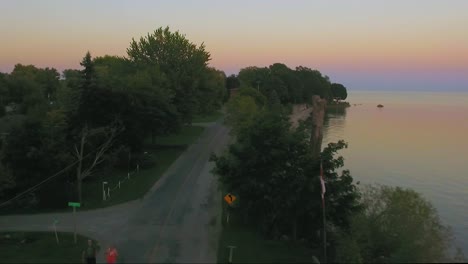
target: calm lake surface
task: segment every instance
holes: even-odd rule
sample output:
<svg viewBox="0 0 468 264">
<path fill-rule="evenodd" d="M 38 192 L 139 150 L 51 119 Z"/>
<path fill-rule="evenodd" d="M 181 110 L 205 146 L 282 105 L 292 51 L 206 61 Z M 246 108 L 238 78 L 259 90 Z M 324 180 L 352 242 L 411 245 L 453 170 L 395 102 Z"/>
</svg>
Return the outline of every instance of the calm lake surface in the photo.
<svg viewBox="0 0 468 264">
<path fill-rule="evenodd" d="M 350 170 L 354 179 L 362 184 L 374 183 L 412 188 L 419 192 L 436 207 L 444 224 L 451 226 L 456 239 L 455 244 L 462 248 L 465 254 L 468 255 L 468 104 L 468 93 L 412 92 L 371 92 L 360 91 L 349 93 L 347 99 L 352 106 L 344 110 L 329 110 L 325 123 L 323 145 L 343 139 L 349 143 L 348 149 L 343 150 L 339 153 L 345 158 L 345 168 Z M 377 104 L 383 104 L 384 108 L 377 108 Z"/>
</svg>

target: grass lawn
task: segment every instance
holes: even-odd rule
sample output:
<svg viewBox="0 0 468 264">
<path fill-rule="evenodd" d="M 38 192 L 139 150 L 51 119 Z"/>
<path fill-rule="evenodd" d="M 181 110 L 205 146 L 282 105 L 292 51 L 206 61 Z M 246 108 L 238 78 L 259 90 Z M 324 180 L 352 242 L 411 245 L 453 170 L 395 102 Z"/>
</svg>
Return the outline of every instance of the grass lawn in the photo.
<svg viewBox="0 0 468 264">
<path fill-rule="evenodd" d="M 91 209 L 105 207 L 137 199 L 142 198 L 147 192 L 164 173 L 171 164 L 184 152 L 188 145 L 192 144 L 201 134 L 204 130 L 204 127 L 192 126 L 188 126 L 181 129 L 180 133 L 176 134 L 158 137 L 156 140 L 157 146 L 147 150 L 148 154 L 155 163 L 155 166 L 144 169 L 140 168 L 139 173 L 133 172 L 128 180 L 127 171 L 123 171 L 115 170 L 111 173 L 106 175 L 101 175 L 92 180 L 88 181 L 83 184 L 84 202 L 84 209 Z M 103 202 L 102 184 L 106 180 L 111 190 L 111 198 Z M 118 188 L 119 179 L 122 187 Z"/>
<path fill-rule="evenodd" d="M 83 209 L 92 209 L 105 207 L 137 199 L 142 198 L 145 194 L 163 174 L 166 170 L 180 155 L 185 150 L 185 146 L 178 147 L 164 148 L 151 151 L 151 156 L 156 162 L 156 166 L 146 169 L 142 169 L 137 173 L 135 172 L 130 175 L 130 179 L 128 179 L 126 171 L 115 170 L 112 174 L 102 176 L 87 182 L 83 186 Z M 105 180 L 111 189 L 111 197 L 103 202 L 102 184 Z M 122 187 L 118 188 L 119 179 Z"/>
<path fill-rule="evenodd" d="M 151 139 L 147 140 L 144 150 L 154 165 L 146 168 L 141 168 L 137 174 L 134 167 L 129 180 L 127 174 L 127 170 L 112 169 L 109 173 L 97 173 L 83 182 L 83 205 L 77 210 L 86 210 L 100 208 L 126 202 L 137 199 L 142 198 L 147 192 L 164 173 L 168 168 L 185 150 L 188 146 L 197 140 L 204 130 L 204 127 L 196 126 L 185 126 L 179 133 L 155 138 L 157 145 L 150 145 Z M 34 207 L 11 206 L 0 211 L 0 215 L 11 214 L 28 214 L 72 211 L 69 207 L 50 209 Z M 111 188 L 111 197 L 103 202 L 103 194 L 102 190 L 103 182 L 108 182 L 107 186 Z M 65 206 L 69 198 L 61 197 Z M 120 189 L 118 187 L 119 179 L 121 183 Z"/>
<path fill-rule="evenodd" d="M 223 116 L 223 113 L 219 111 L 216 111 L 207 115 L 201 116 L 195 116 L 192 121 L 194 123 L 214 122 L 215 122 Z"/>
<path fill-rule="evenodd" d="M 185 126 L 179 133 L 170 135 L 160 136 L 156 137 L 155 143 L 160 146 L 186 146 L 192 144 L 201 134 L 204 130 L 204 127 L 196 126 Z M 145 143 L 149 145 L 152 139 L 148 138 Z"/>
<path fill-rule="evenodd" d="M 223 211 L 223 228 L 221 233 L 218 251 L 218 263 L 227 263 L 229 258 L 229 251 L 228 246 L 236 246 L 233 252 L 233 263 L 312 263 L 312 256 L 318 256 L 318 251 L 307 247 L 307 246 L 298 242 L 274 241 L 265 240 L 262 236 L 250 227 L 242 225 L 240 219 L 232 210 L 230 214 L 229 224 L 226 223 L 226 215 Z"/>
<path fill-rule="evenodd" d="M 81 263 L 81 253 L 86 247 L 88 238 L 77 235 L 77 244 L 74 243 L 73 233 L 58 233 L 59 241 L 60 244 L 57 244 L 54 232 L 2 232 L 0 235 L 0 262 L 3 263 Z"/>
</svg>

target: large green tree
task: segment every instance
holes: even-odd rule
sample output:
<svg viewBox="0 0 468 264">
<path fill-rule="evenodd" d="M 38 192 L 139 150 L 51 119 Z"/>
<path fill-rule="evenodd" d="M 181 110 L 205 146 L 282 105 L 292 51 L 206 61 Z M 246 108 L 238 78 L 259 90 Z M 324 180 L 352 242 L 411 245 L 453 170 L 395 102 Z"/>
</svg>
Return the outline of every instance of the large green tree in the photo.
<svg viewBox="0 0 468 264">
<path fill-rule="evenodd" d="M 196 90 L 202 74 L 206 70 L 210 55 L 205 49 L 203 44 L 197 46 L 191 42 L 183 35 L 177 31 L 172 33 L 168 27 L 156 29 L 153 33 L 141 38 L 137 41 L 133 39 L 127 51 L 128 56 L 131 61 L 137 64 L 150 65 L 159 67 L 169 81 L 170 87 L 174 94 L 172 101 L 185 122 L 191 122 L 191 119 L 198 109 L 197 94 Z"/>
<path fill-rule="evenodd" d="M 224 155 L 212 157 L 216 164 L 214 172 L 220 176 L 220 180 L 229 190 L 238 194 L 241 200 L 240 211 L 248 221 L 261 228 L 265 235 L 276 237 L 280 234 L 289 233 L 295 238 L 299 236 L 310 238 L 321 226 L 321 209 L 320 186 L 318 174 L 318 160 L 314 160 L 309 139 L 311 135 L 304 124 L 293 130 L 287 116 L 284 111 L 276 111 L 277 108 L 270 104 L 267 109 L 254 116 L 252 120 L 236 130 L 236 142 L 232 144 Z M 322 154 L 326 183 L 329 190 L 325 199 L 328 205 L 327 216 L 331 226 L 347 228 L 349 224 L 349 218 L 353 212 L 360 209 L 357 200 L 359 196 L 348 171 L 338 175 L 337 171 L 343 164 L 343 158 L 334 156 L 339 149 L 343 148 L 346 144 L 342 141 L 329 145 Z"/>
</svg>

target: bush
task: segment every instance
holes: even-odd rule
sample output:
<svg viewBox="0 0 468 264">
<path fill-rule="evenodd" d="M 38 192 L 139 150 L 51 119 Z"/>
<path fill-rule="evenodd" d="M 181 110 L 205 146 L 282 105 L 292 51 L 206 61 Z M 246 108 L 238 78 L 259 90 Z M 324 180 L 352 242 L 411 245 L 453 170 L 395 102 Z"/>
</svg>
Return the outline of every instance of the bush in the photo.
<svg viewBox="0 0 468 264">
<path fill-rule="evenodd" d="M 364 262 L 374 263 L 379 262 L 391 263 L 400 262 L 440 262 L 450 258 L 446 255 L 452 240 L 450 229 L 442 224 L 436 210 L 431 203 L 414 190 L 397 187 L 379 186 L 367 186 L 363 191 L 361 201 L 365 207 L 364 211 L 354 216 L 348 236 L 344 236 L 337 246 L 337 261 L 359 261 L 358 255 L 362 256 Z M 357 247 L 353 244 L 357 242 Z"/>
</svg>

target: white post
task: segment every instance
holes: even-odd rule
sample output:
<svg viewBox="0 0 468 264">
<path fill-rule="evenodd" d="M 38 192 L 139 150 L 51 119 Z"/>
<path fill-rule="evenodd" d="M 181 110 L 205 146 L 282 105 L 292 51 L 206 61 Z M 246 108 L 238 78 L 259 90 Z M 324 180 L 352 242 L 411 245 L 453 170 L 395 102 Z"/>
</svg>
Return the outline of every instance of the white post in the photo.
<svg viewBox="0 0 468 264">
<path fill-rule="evenodd" d="M 102 187 L 103 191 L 103 201 L 106 201 L 106 195 L 105 186 L 107 183 L 107 181 L 103 181 Z"/>
<path fill-rule="evenodd" d="M 230 248 L 229 258 L 229 262 L 227 263 L 232 263 L 233 249 L 237 248 L 234 246 L 228 246 L 229 250 Z"/>
<path fill-rule="evenodd" d="M 137 174 L 139 171 L 139 164 L 137 164 Z"/>
<path fill-rule="evenodd" d="M 73 210 L 74 222 L 74 241 L 76 245 L 77 241 L 77 236 L 76 225 L 77 227 L 76 218 L 76 208 L 77 207 L 73 206 Z"/>
<path fill-rule="evenodd" d="M 110 187 L 108 187 L 108 190 L 107 197 L 110 198 Z"/>
<path fill-rule="evenodd" d="M 121 184 L 120 179 L 118 184 L 119 190 L 121 188 Z"/>
<path fill-rule="evenodd" d="M 129 171 L 127 175 L 128 179 L 130 179 L 130 175 Z"/>
<path fill-rule="evenodd" d="M 59 244 L 59 240 L 57 232 L 56 224 L 57 220 L 54 220 L 54 226 L 53 224 L 54 228 L 54 231 L 56 239 L 57 244 Z"/>
</svg>

